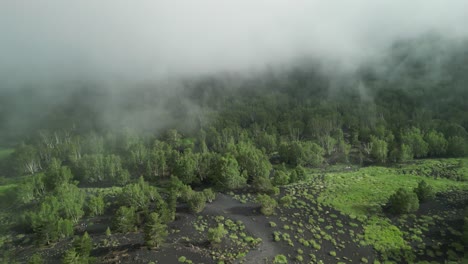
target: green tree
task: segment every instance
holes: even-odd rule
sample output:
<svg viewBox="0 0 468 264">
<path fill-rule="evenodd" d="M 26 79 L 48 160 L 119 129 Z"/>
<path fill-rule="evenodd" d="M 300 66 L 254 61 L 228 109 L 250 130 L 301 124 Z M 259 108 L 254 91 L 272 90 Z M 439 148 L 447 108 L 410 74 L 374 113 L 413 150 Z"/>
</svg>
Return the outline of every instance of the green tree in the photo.
<svg viewBox="0 0 468 264">
<path fill-rule="evenodd" d="M 281 143 L 279 150 L 279 154 L 282 160 L 287 163 L 294 166 L 301 165 L 317 167 L 322 165 L 323 161 L 324 149 L 318 145 L 312 142 L 308 141 L 302 142 L 298 141 L 294 141 L 288 144 L 286 143 Z"/>
<path fill-rule="evenodd" d="M 92 248 L 92 240 L 87 232 L 85 232 L 82 237 L 79 237 L 75 239 L 74 244 L 74 249 L 75 247 L 77 253 L 83 258 L 88 258 L 90 255 Z"/>
<path fill-rule="evenodd" d="M 39 156 L 35 147 L 30 145 L 21 144 L 16 148 L 12 159 L 14 164 L 16 164 L 16 167 L 19 174 L 26 173 L 33 174 L 41 170 L 41 165 Z"/>
<path fill-rule="evenodd" d="M 384 140 L 378 139 L 377 137 L 373 136 L 371 136 L 371 156 L 376 160 L 381 163 L 385 163 L 387 159 L 388 147 L 388 143 Z"/>
<path fill-rule="evenodd" d="M 428 143 L 425 142 L 420 130 L 418 128 L 412 127 L 412 128 L 407 130 L 403 132 L 401 136 L 403 144 L 410 146 L 414 157 L 418 158 L 425 157 L 429 151 L 429 147 Z"/>
<path fill-rule="evenodd" d="M 166 144 L 163 142 L 159 141 L 155 141 L 153 145 L 154 145 L 152 149 L 149 154 L 148 162 L 147 167 L 147 175 L 151 177 L 152 178 L 160 178 L 165 176 L 166 175 L 167 167 L 167 159 L 166 154 L 168 151 L 170 147 Z"/>
<path fill-rule="evenodd" d="M 388 201 L 388 205 L 389 209 L 390 212 L 396 214 L 401 214 L 410 213 L 415 211 L 419 208 L 419 204 L 418 197 L 413 191 L 409 191 L 405 189 L 401 188 L 399 188 L 395 193 L 391 195 Z"/>
<path fill-rule="evenodd" d="M 445 155 L 448 146 L 448 142 L 444 137 L 442 133 L 431 130 L 425 136 L 425 140 L 428 144 L 429 151 L 429 155 L 436 157 Z"/>
<path fill-rule="evenodd" d="M 254 187 L 256 191 L 260 193 L 264 193 L 275 194 L 276 192 L 277 187 L 274 187 L 269 177 L 256 177 L 252 183 L 253 188 Z"/>
<path fill-rule="evenodd" d="M 111 232 L 110 227 L 107 227 L 106 231 L 105 232 L 106 236 L 109 237 L 110 237 L 112 233 Z"/>
<path fill-rule="evenodd" d="M 457 136 L 453 136 L 455 137 L 450 137 L 448 140 L 448 147 L 447 154 L 452 157 L 464 157 L 468 155 L 468 143 L 464 138 Z"/>
<path fill-rule="evenodd" d="M 145 238 L 145 242 L 148 247 L 155 248 L 159 247 L 165 240 L 168 234 L 167 227 L 163 222 L 160 217 L 158 213 L 152 212 L 154 213 L 149 214 L 144 230 Z"/>
<path fill-rule="evenodd" d="M 71 184 L 63 184 L 57 187 L 57 192 L 56 196 L 60 201 L 62 214 L 68 219 L 72 220 L 76 224 L 84 214 L 84 210 L 83 210 L 85 198 L 84 192 L 75 185 Z"/>
<path fill-rule="evenodd" d="M 287 173 L 282 170 L 277 170 L 274 172 L 273 183 L 274 185 L 279 186 L 288 184 L 290 181 L 290 177 Z"/>
<path fill-rule="evenodd" d="M 162 198 L 155 187 L 150 185 L 145 181 L 144 181 L 143 177 L 140 177 L 137 183 L 129 184 L 124 187 L 121 194 L 119 199 L 124 206 L 133 207 L 138 210 L 146 210 L 151 202 L 156 202 L 156 205 L 159 209 L 164 203 Z"/>
<path fill-rule="evenodd" d="M 60 186 L 70 183 L 73 177 L 73 176 L 69 167 L 61 166 L 61 164 L 60 160 L 53 158 L 50 163 L 45 173 L 44 179 L 44 183 L 47 190 L 52 191 L 59 187 Z"/>
<path fill-rule="evenodd" d="M 433 188 L 432 186 L 427 184 L 426 181 L 423 180 L 419 182 L 417 187 L 414 190 L 419 200 L 419 202 L 424 202 L 429 200 L 435 197 L 435 193 Z"/>
<path fill-rule="evenodd" d="M 27 178 L 24 182 L 20 184 L 16 193 L 16 199 L 20 202 L 25 204 L 35 200 L 38 200 L 43 197 L 46 193 L 45 186 L 43 178 L 44 178 L 44 173 L 37 173 Z"/>
<path fill-rule="evenodd" d="M 25 223 L 32 229 L 36 235 L 38 243 L 47 244 L 56 241 L 61 238 L 67 237 L 73 235 L 73 225 L 71 221 L 67 219 L 63 219 L 60 215 L 63 206 L 55 196 L 46 196 L 44 199 L 36 210 L 26 212 L 24 216 Z"/>
<path fill-rule="evenodd" d="M 405 144 L 402 144 L 400 150 L 398 158 L 400 162 L 406 162 L 412 160 L 412 158 L 414 155 L 412 152 L 411 147 Z"/>
<path fill-rule="evenodd" d="M 212 167 L 210 173 L 210 178 L 213 183 L 220 187 L 228 189 L 235 189 L 244 186 L 246 183 L 246 178 L 240 174 L 238 164 L 235 158 L 229 155 L 225 156 L 226 157 L 220 156 L 216 157 L 213 163 L 212 162 Z"/>
<path fill-rule="evenodd" d="M 98 216 L 103 214 L 105 205 L 103 196 L 101 195 L 91 195 L 88 201 L 87 206 L 88 211 L 90 216 Z"/>
<path fill-rule="evenodd" d="M 183 154 L 179 154 L 175 151 L 175 157 L 172 158 L 174 159 L 173 166 L 173 174 L 177 176 L 183 183 L 188 184 L 192 183 L 196 180 L 196 176 L 197 162 L 197 155 L 193 153 L 189 148 Z"/>
<path fill-rule="evenodd" d="M 80 256 L 73 247 L 72 249 L 67 250 L 64 255 L 62 261 L 63 264 L 84 264 L 84 263 Z"/>
<path fill-rule="evenodd" d="M 238 163 L 239 168 L 241 175 L 245 173 L 248 177 L 248 182 L 252 182 L 255 179 L 261 177 L 268 177 L 272 168 L 267 156 L 260 150 L 256 148 L 253 144 L 244 142 L 240 142 L 242 143 L 237 144 L 236 149 L 234 155 Z"/>
<path fill-rule="evenodd" d="M 259 133 L 255 139 L 256 143 L 259 148 L 264 150 L 265 154 L 270 155 L 276 151 L 277 147 L 277 141 L 276 136 L 263 131 Z"/>
<path fill-rule="evenodd" d="M 306 178 L 306 174 L 305 170 L 302 166 L 298 165 L 294 170 L 292 170 L 289 176 L 289 183 L 292 183 L 305 180 Z"/>
<path fill-rule="evenodd" d="M 113 230 L 115 230 L 118 232 L 125 233 L 134 231 L 136 226 L 137 220 L 137 214 L 136 216 L 135 208 L 131 207 L 121 206 L 116 212 L 114 217 L 113 226 Z"/>
</svg>

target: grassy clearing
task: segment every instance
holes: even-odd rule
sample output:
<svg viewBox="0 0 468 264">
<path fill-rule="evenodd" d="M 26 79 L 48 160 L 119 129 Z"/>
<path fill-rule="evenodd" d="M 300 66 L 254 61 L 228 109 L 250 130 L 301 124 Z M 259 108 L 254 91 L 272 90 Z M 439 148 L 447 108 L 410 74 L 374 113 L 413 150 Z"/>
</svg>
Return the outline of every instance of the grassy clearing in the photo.
<svg viewBox="0 0 468 264">
<path fill-rule="evenodd" d="M 325 174 L 325 184 L 327 188 L 322 192 L 318 198 L 319 202 L 332 206 L 345 213 L 356 216 L 373 214 L 381 211 L 381 205 L 385 204 L 391 194 L 401 187 L 411 189 L 417 186 L 419 181 L 424 180 L 429 184 L 433 186 L 436 192 L 443 191 L 451 188 L 468 189 L 468 182 L 460 181 L 455 181 L 443 178 L 434 179 L 436 178 L 401 173 L 401 169 L 380 167 L 367 167 L 354 172 Z M 423 161 L 420 166 L 425 166 Z"/>
<path fill-rule="evenodd" d="M 403 233 L 399 229 L 399 228 L 393 225 L 387 220 L 376 217 L 373 217 L 364 228 L 364 237 L 367 244 L 371 245 L 379 252 L 385 255 L 391 255 L 396 252 L 400 252 L 400 250 L 411 250 L 411 248 L 408 244 L 403 237 Z"/>
</svg>

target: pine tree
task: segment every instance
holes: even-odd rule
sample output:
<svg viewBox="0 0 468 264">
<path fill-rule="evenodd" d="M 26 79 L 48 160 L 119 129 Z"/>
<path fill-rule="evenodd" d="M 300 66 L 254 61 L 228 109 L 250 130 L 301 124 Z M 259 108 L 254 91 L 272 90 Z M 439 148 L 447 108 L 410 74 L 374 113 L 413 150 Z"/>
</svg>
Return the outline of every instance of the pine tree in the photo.
<svg viewBox="0 0 468 264">
<path fill-rule="evenodd" d="M 168 234 L 167 227 L 162 221 L 158 213 L 152 212 L 148 217 L 148 219 L 144 229 L 145 237 L 145 241 L 147 246 L 153 248 L 158 248 L 165 240 Z"/>
<path fill-rule="evenodd" d="M 75 245 L 74 245 L 78 254 L 83 257 L 85 258 L 89 257 L 92 247 L 92 241 L 88 233 L 86 232 L 85 232 L 82 237 L 79 238 L 75 240 Z"/>
</svg>

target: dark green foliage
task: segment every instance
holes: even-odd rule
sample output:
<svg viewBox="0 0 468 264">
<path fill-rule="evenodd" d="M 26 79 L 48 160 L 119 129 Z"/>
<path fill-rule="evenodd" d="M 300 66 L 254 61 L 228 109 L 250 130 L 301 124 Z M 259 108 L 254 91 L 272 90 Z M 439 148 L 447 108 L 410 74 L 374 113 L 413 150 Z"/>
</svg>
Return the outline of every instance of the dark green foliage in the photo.
<svg viewBox="0 0 468 264">
<path fill-rule="evenodd" d="M 258 177 L 256 178 L 255 178 L 251 185 L 254 187 L 257 192 L 264 193 L 272 194 L 275 193 L 275 188 L 277 188 L 278 187 L 274 187 L 269 177 Z"/>
<path fill-rule="evenodd" d="M 238 163 L 234 157 L 228 155 L 227 157 L 220 156 L 216 158 L 212 165 L 210 173 L 210 178 L 214 184 L 222 188 L 231 189 L 235 189 L 243 186 L 246 184 L 247 178 L 240 174 Z"/>
<path fill-rule="evenodd" d="M 130 180 L 130 176 L 128 171 L 124 169 L 120 157 L 116 155 L 90 154 L 92 155 L 85 155 L 75 163 L 74 169 L 77 179 L 81 181 L 89 183 L 102 182 L 107 182 L 111 181 L 113 184 L 120 185 L 124 185 Z"/>
<path fill-rule="evenodd" d="M 133 207 L 138 210 L 146 210 L 151 202 L 155 202 L 158 209 L 164 206 L 164 202 L 161 197 L 157 190 L 154 186 L 149 185 L 141 176 L 137 183 L 129 184 L 125 186 L 122 190 L 121 195 L 119 199 L 124 206 Z"/>
<path fill-rule="evenodd" d="M 468 209 L 466 208 L 465 207 L 465 212 L 463 226 L 462 237 L 462 241 L 466 249 L 468 246 Z M 465 252 L 465 258 L 468 258 L 468 253 Z"/>
<path fill-rule="evenodd" d="M 419 182 L 417 187 L 414 190 L 419 200 L 419 202 L 424 202 L 429 200 L 435 197 L 435 193 L 432 186 L 428 185 L 424 180 Z"/>
<path fill-rule="evenodd" d="M 203 190 L 203 193 L 207 202 L 211 202 L 210 203 L 216 199 L 216 193 L 210 188 L 208 188 Z"/>
<path fill-rule="evenodd" d="M 277 140 L 275 135 L 269 134 L 263 131 L 259 133 L 255 139 L 255 141 L 258 147 L 259 148 L 264 150 L 265 154 L 269 155 L 277 150 Z"/>
<path fill-rule="evenodd" d="M 388 205 L 389 211 L 390 212 L 394 214 L 401 214 L 410 213 L 415 211 L 419 208 L 419 204 L 418 197 L 414 192 L 407 190 L 403 188 L 399 188 L 395 193 L 391 195 L 388 201 Z"/>
<path fill-rule="evenodd" d="M 23 183 L 20 184 L 18 189 L 16 193 L 16 197 L 17 201 L 21 203 L 26 204 L 30 202 L 38 200 L 44 196 L 46 192 L 44 181 L 44 173 L 37 173 L 26 179 Z"/>
<path fill-rule="evenodd" d="M 399 152 L 398 157 L 398 161 L 402 162 L 406 162 L 412 160 L 413 157 L 413 153 L 410 146 L 406 145 L 407 144 L 402 144 L 400 149 Z"/>
<path fill-rule="evenodd" d="M 292 183 L 305 180 L 306 178 L 306 174 L 305 170 L 302 166 L 298 165 L 294 170 L 292 170 L 289 176 L 289 183 Z"/>
<path fill-rule="evenodd" d="M 281 143 L 279 150 L 279 154 L 282 160 L 287 163 L 294 166 L 299 165 L 317 167 L 322 165 L 323 161 L 324 149 L 318 145 L 312 142 L 308 141 L 303 142 L 299 141 L 294 141 L 290 143 Z"/>
<path fill-rule="evenodd" d="M 37 254 L 32 255 L 29 260 L 28 263 L 29 264 L 43 264 L 44 262 L 42 256 L 40 254 L 36 253 Z"/>
<path fill-rule="evenodd" d="M 197 213 L 202 212 L 206 205 L 206 197 L 204 193 L 202 192 L 198 192 L 192 191 L 187 202 L 191 211 L 194 213 Z"/>
<path fill-rule="evenodd" d="M 256 201 L 259 203 L 260 203 L 261 207 L 260 211 L 265 215 L 271 215 L 274 213 L 277 206 L 277 204 L 276 200 L 268 195 L 264 194 L 259 194 L 257 197 Z"/>
<path fill-rule="evenodd" d="M 62 261 L 63 264 L 83 264 L 83 262 L 80 257 L 79 255 L 74 248 L 70 248 L 72 249 L 67 250 L 64 255 Z"/>
<path fill-rule="evenodd" d="M 406 131 L 402 132 L 401 138 L 403 143 L 411 147 L 411 150 L 414 156 L 414 157 L 418 158 L 425 157 L 427 154 L 429 150 L 429 145 L 426 141 L 425 143 L 423 136 L 419 128 L 412 127 L 411 129 L 407 129 Z"/>
<path fill-rule="evenodd" d="M 21 175 L 25 173 L 29 174 L 33 174 L 37 172 L 41 169 L 41 164 L 39 156 L 37 150 L 34 146 L 22 144 L 17 147 L 12 155 L 12 161 L 18 174 Z"/>
<path fill-rule="evenodd" d="M 61 204 L 55 196 L 47 196 L 36 210 L 25 213 L 24 217 L 26 224 L 33 230 L 37 237 L 37 242 L 43 244 L 49 243 L 73 235 L 73 224 L 71 220 L 62 218 L 65 211 L 64 207 L 66 204 Z"/>
<path fill-rule="evenodd" d="M 467 140 L 463 138 L 458 136 L 453 136 L 455 137 L 450 137 L 448 140 L 448 147 L 447 154 L 453 157 L 464 157 L 468 155 L 468 144 Z"/>
<path fill-rule="evenodd" d="M 88 233 L 86 232 L 85 232 L 82 237 L 79 237 L 75 239 L 74 244 L 74 249 L 75 247 L 77 253 L 82 257 L 85 258 L 89 257 L 90 253 L 92 249 L 92 241 Z"/>
<path fill-rule="evenodd" d="M 149 214 L 148 218 L 147 218 L 144 230 L 145 238 L 145 242 L 148 247 L 155 248 L 159 247 L 165 240 L 168 234 L 167 226 L 164 223 L 160 217 L 158 213 L 152 212 L 154 213 Z"/>
<path fill-rule="evenodd" d="M 236 148 L 233 154 L 238 162 L 239 169 L 241 174 L 246 173 L 250 182 L 254 181 L 258 178 L 267 178 L 269 175 L 272 168 L 267 156 L 253 145 L 249 143 L 242 142 L 242 143 L 237 144 Z"/>
<path fill-rule="evenodd" d="M 89 195 L 77 187 L 125 186 L 116 190 L 119 209 L 115 210 L 114 203 L 106 209 L 115 211 L 114 227 L 116 232 L 131 232 L 141 225 L 139 216 L 146 216 L 149 246 L 155 247 L 162 243 L 156 233 L 163 233 L 162 228 L 175 218 L 177 200 L 187 203 L 194 213 L 202 211 L 206 202 L 215 199 L 215 193 L 208 189 L 195 193 L 190 185 L 230 189 L 247 187 L 259 193 L 278 194 L 280 186 L 308 179 L 303 167 L 325 167 L 339 163 L 354 163 L 365 165 L 372 163 L 409 162 L 415 158 L 438 157 L 463 157 L 468 155 L 468 126 L 466 76 L 466 47 L 444 49 L 443 56 L 448 55 L 434 64 L 431 58 L 440 40 L 431 39 L 428 51 L 421 48 L 420 42 L 396 44 L 383 64 L 369 63 L 356 71 L 352 79 L 362 82 L 357 90 L 355 81 L 336 83 L 340 76 L 330 76 L 315 67 L 303 65 L 272 74 L 260 74 L 246 79 L 238 78 L 234 81 L 218 76 L 189 80 L 182 85 L 183 92 L 176 91 L 166 98 L 152 85 L 122 92 L 119 96 L 101 87 L 77 88 L 71 101 L 52 104 L 54 108 L 40 103 L 39 92 L 21 89 L 10 91 L 32 108 L 37 102 L 42 115 L 27 133 L 14 129 L 12 139 L 3 138 L 11 119 L 5 118 L 4 113 L 36 111 L 4 111 L 0 113 L 2 125 L 0 140 L 8 147 L 16 145 L 14 152 L 1 158 L 0 174 L 18 186 L 14 209 L 22 210 L 25 231 L 34 232 L 37 244 L 50 244 L 73 235 L 74 227 L 86 211 L 91 216 L 103 214 L 105 208 L 102 196 Z M 418 208 L 418 200 L 422 202 L 434 196 L 432 188 L 423 181 L 411 192 L 401 189 L 391 196 L 388 204 L 390 212 L 398 214 L 412 212 Z M 465 180 L 465 169 L 450 163 L 440 162 L 417 168 L 401 168 L 402 173 L 433 178 L 446 178 L 460 181 Z M 266 195 L 260 195 L 258 199 L 264 214 L 275 213 L 276 200 Z M 68 263 L 82 263 L 84 254 L 78 247 L 68 251 L 63 260 Z M 134 116 L 109 120 L 108 105 L 112 105 L 112 114 L 130 111 Z M 10 109 L 8 95 L 0 88 L 2 109 Z M 371 230 L 379 240 L 383 225 L 376 225 Z M 291 199 L 287 195 L 279 201 L 285 205 L 291 204 Z M 272 173 L 272 165 L 280 167 L 280 162 L 288 165 Z M 161 106 L 165 111 L 155 111 L 154 105 Z M 391 233 L 398 233 L 393 226 L 387 226 Z M 114 202 L 114 192 L 105 199 Z M 124 124 L 134 127 L 135 131 L 124 128 Z M 362 177 L 370 182 L 374 175 Z M 161 197 L 156 187 L 164 189 Z M 395 240 L 389 239 L 389 248 Z"/>
<path fill-rule="evenodd" d="M 379 139 L 375 136 L 371 136 L 371 154 L 374 159 L 378 162 L 381 163 L 385 163 L 387 160 L 388 149 L 388 145 L 386 141 L 384 140 Z"/>
<path fill-rule="evenodd" d="M 185 153 L 179 154 L 178 152 L 174 152 L 172 159 L 173 159 L 172 166 L 173 174 L 177 176 L 183 183 L 188 184 L 193 183 L 196 179 L 196 170 L 198 166 L 198 156 L 189 149 L 184 152 Z"/>
<path fill-rule="evenodd" d="M 288 184 L 290 180 L 290 178 L 288 174 L 282 170 L 276 170 L 274 173 L 273 181 L 274 185 L 279 186 Z"/>
<path fill-rule="evenodd" d="M 135 211 L 135 208 L 131 207 L 121 206 L 116 212 L 114 216 L 113 225 L 113 230 L 115 230 L 118 232 L 125 233 L 135 231 L 136 226 L 137 222 L 137 215 Z"/>
<path fill-rule="evenodd" d="M 104 203 L 104 199 L 102 195 L 93 195 L 91 196 L 90 196 L 88 201 L 87 202 L 87 206 L 88 212 L 90 216 L 98 216 L 103 214 L 105 205 Z"/>
<path fill-rule="evenodd" d="M 63 263 L 78 264 L 86 264 L 94 262 L 94 258 L 90 256 L 93 244 L 91 238 L 86 231 L 82 237 L 76 237 L 73 243 L 73 247 L 66 251 L 62 259 Z"/>
<path fill-rule="evenodd" d="M 442 156 L 446 154 L 447 149 L 448 145 L 448 141 L 445 139 L 443 134 L 439 132 L 432 130 L 425 135 L 425 140 L 428 144 L 429 148 L 429 155 L 435 157 Z"/>
<path fill-rule="evenodd" d="M 65 184 L 60 186 L 57 190 L 57 196 L 60 202 L 62 215 L 71 220 L 76 224 L 80 218 L 85 214 L 83 208 L 85 199 L 84 192 L 75 185 L 71 184 Z"/>
<path fill-rule="evenodd" d="M 48 191 L 52 191 L 59 187 L 60 186 L 69 183 L 73 177 L 71 171 L 68 167 L 62 166 L 61 167 L 61 162 L 57 159 L 53 158 L 49 164 L 48 168 L 45 172 L 44 181 L 45 186 Z"/>
</svg>

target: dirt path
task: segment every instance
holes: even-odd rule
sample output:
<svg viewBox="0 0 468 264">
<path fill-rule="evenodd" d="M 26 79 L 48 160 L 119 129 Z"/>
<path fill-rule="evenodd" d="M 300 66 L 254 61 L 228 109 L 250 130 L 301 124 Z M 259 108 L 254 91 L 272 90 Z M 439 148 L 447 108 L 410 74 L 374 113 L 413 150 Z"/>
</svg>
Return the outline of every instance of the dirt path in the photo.
<svg viewBox="0 0 468 264">
<path fill-rule="evenodd" d="M 254 236 L 262 239 L 262 242 L 256 250 L 249 252 L 244 260 L 244 263 L 257 263 L 255 264 L 266 263 L 267 259 L 272 260 L 279 250 L 277 250 L 277 244 L 272 239 L 272 231 L 268 225 L 271 220 L 257 212 L 258 205 L 248 202 L 243 204 L 229 196 L 224 194 L 218 194 L 216 200 L 206 206 L 203 212 L 204 214 L 213 215 L 222 215 L 237 221 L 238 220 L 242 221 L 245 225 L 246 231 Z"/>
</svg>

